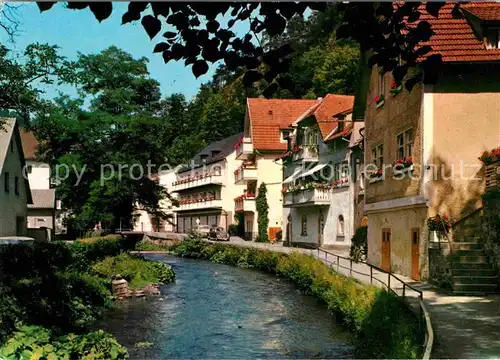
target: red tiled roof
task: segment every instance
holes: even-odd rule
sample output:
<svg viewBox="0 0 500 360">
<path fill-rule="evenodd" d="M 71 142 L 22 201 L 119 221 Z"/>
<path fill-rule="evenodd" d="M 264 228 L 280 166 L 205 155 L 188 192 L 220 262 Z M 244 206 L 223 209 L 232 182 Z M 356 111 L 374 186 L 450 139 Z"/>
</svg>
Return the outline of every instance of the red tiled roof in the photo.
<svg viewBox="0 0 500 360">
<path fill-rule="evenodd" d="M 249 98 L 247 101 L 247 108 L 249 119 L 251 123 L 251 135 L 254 149 L 268 151 L 285 151 L 288 145 L 280 141 L 281 136 L 280 129 L 287 128 L 302 114 L 306 112 L 310 107 L 316 104 L 318 100 L 290 99 L 273 99 Z"/>
<path fill-rule="evenodd" d="M 32 132 L 27 131 L 23 129 L 20 130 L 21 140 L 22 146 L 25 158 L 26 159 L 30 160 L 34 160 L 35 156 L 39 143 Z"/>
<path fill-rule="evenodd" d="M 487 49 L 482 39 L 478 37 L 472 26 L 465 17 L 459 18 L 453 18 L 452 11 L 455 3 L 446 3 L 440 10 L 437 18 L 426 12 L 424 3 L 418 8 L 421 13 L 420 20 L 426 20 L 431 24 L 434 34 L 429 41 L 421 43 L 421 45 L 430 45 L 433 49 L 425 55 L 441 54 L 443 62 L 499 61 L 500 59 L 500 49 Z M 469 3 L 461 5 L 462 13 L 468 12 L 484 20 L 500 20 L 500 3 L 488 2 L 481 2 L 479 3 Z M 408 25 L 411 26 L 416 26 L 417 22 Z"/>
<path fill-rule="evenodd" d="M 345 112 L 353 108 L 354 100 L 354 96 L 346 95 L 327 94 L 324 99 L 318 100 L 316 106 L 311 107 L 308 112 L 303 114 L 296 122 L 298 122 L 310 116 L 314 116 L 317 122 L 324 140 L 334 130 L 337 125 L 337 120 L 333 116 L 337 114 Z"/>
</svg>

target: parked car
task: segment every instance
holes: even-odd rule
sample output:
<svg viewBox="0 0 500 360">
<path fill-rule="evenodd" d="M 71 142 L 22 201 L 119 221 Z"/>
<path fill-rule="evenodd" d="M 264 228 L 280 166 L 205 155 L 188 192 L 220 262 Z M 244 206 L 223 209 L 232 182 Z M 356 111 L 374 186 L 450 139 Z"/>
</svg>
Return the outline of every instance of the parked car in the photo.
<svg viewBox="0 0 500 360">
<path fill-rule="evenodd" d="M 216 241 L 229 241 L 230 239 L 230 235 L 221 227 L 217 227 L 211 229 L 209 236 L 210 239 Z"/>
<path fill-rule="evenodd" d="M 210 230 L 210 226 L 208 225 L 198 225 L 197 227 L 196 225 L 195 232 L 196 234 L 202 237 L 208 237 L 209 235 Z"/>
<path fill-rule="evenodd" d="M 18 244 L 21 243 L 31 242 L 35 241 L 35 239 L 31 237 L 11 236 L 13 237 L 0 237 L 0 245 Z"/>
</svg>

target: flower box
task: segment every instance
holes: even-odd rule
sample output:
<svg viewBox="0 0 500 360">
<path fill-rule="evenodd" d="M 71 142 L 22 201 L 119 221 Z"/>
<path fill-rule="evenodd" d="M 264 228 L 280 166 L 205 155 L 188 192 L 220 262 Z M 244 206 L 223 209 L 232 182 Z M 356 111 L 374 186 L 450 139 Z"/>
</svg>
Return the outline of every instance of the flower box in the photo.
<svg viewBox="0 0 500 360">
<path fill-rule="evenodd" d="M 397 85 L 395 81 L 392 81 L 391 87 L 390 91 L 393 96 L 395 96 L 401 92 L 402 90 L 402 84 L 398 85 Z"/>
<path fill-rule="evenodd" d="M 384 95 L 380 95 L 375 97 L 374 101 L 376 104 L 376 108 L 379 108 L 384 105 L 385 101 Z"/>
</svg>

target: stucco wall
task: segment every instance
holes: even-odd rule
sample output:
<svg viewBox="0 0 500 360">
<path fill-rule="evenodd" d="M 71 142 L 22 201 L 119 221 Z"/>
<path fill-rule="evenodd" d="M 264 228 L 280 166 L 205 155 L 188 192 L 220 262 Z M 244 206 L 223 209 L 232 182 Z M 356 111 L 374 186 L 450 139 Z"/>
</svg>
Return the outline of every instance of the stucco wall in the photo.
<svg viewBox="0 0 500 360">
<path fill-rule="evenodd" d="M 48 228 L 53 229 L 53 210 L 49 209 L 28 209 L 27 218 L 28 228 L 37 228 L 44 227 Z"/>
<path fill-rule="evenodd" d="M 401 209 L 395 209 L 391 211 L 368 213 L 368 262 L 377 266 L 381 267 L 382 253 L 381 247 L 382 239 L 382 229 L 387 228 L 391 229 L 391 271 L 402 274 L 411 277 L 411 232 L 413 228 L 418 228 L 420 235 L 420 245 L 419 249 L 420 259 L 420 270 L 422 278 L 426 278 L 428 273 L 427 238 L 427 230 L 426 226 L 427 212 L 426 206 Z"/>
<path fill-rule="evenodd" d="M 48 164 L 34 161 L 26 161 L 26 165 L 31 167 L 31 173 L 28 174 L 28 178 L 30 185 L 31 189 L 50 189 L 50 168 Z"/>
<path fill-rule="evenodd" d="M 265 183 L 267 188 L 267 200 L 269 208 L 269 227 L 283 227 L 282 194 L 281 196 L 282 182 L 282 168 L 281 161 L 275 161 L 277 154 L 270 154 L 268 155 L 258 156 L 257 161 L 257 171 L 258 175 L 257 190 L 262 183 Z M 256 224 L 255 225 L 255 229 L 257 229 Z"/>
<path fill-rule="evenodd" d="M 323 245 L 350 245 L 351 241 L 353 224 L 351 212 L 352 212 L 352 205 L 349 187 L 344 187 L 346 188 L 332 189 L 331 200 L 330 204 L 325 215 L 326 224 L 325 222 L 324 238 Z M 339 227 L 339 216 L 342 215 L 344 219 L 344 234 L 342 237 Z"/>
<path fill-rule="evenodd" d="M 430 163 L 433 167 L 433 181 L 430 193 L 432 199 L 430 209 L 432 215 L 436 213 L 447 214 L 456 220 L 482 205 L 480 197 L 484 190 L 484 170 L 478 158 L 484 151 L 493 149 L 500 145 L 500 76 L 495 76 L 498 83 L 498 92 L 473 92 L 474 90 L 481 91 L 481 85 L 474 85 L 485 75 L 474 73 L 480 79 L 470 79 L 472 74 L 462 76 L 461 85 L 472 92 L 462 93 L 454 92 L 453 89 L 438 86 L 432 91 L 433 111 L 433 138 Z M 448 85 L 454 80 L 446 77 Z"/>
<path fill-rule="evenodd" d="M 365 164 L 373 164 L 372 149 L 379 144 L 384 144 L 384 163 L 388 166 L 386 170 L 386 180 L 367 185 L 365 199 L 366 203 L 371 203 L 403 197 L 418 195 L 420 191 L 419 178 L 421 167 L 421 116 L 422 90 L 421 85 L 416 85 L 410 93 L 405 89 L 394 97 L 390 92 L 392 77 L 389 73 L 385 74 L 385 88 L 384 92 L 385 104 L 377 109 L 374 99 L 378 94 L 379 71 L 375 66 L 371 72 L 370 85 L 370 93 L 365 115 L 365 137 L 366 141 L 365 158 Z M 393 179 L 392 163 L 398 158 L 397 151 L 397 135 L 411 127 L 414 139 L 412 156 L 415 169 L 413 179 L 409 177 L 399 180 Z"/>
<path fill-rule="evenodd" d="M 292 242 L 299 243 L 307 243 L 312 245 L 317 246 L 318 242 L 318 232 L 319 226 L 318 222 L 320 210 L 321 208 L 324 212 L 326 207 L 313 206 L 307 207 L 291 208 L 290 212 L 292 216 Z M 302 234 L 302 217 L 306 215 L 307 221 L 307 233 L 304 237 Z M 326 220 L 326 213 L 325 218 Z"/>
<path fill-rule="evenodd" d="M 26 235 L 27 199 L 27 191 L 30 191 L 26 187 L 22 172 L 22 167 L 20 157 L 18 150 L 17 137 L 13 136 L 11 141 L 14 141 L 12 151 L 8 148 L 3 169 L 0 175 L 0 236 Z M 23 217 L 25 225 L 21 233 L 16 233 L 16 218 Z M 9 172 L 10 182 L 10 192 L 6 194 L 4 190 L 5 172 Z M 19 195 L 15 195 L 14 180 L 17 176 L 19 180 Z"/>
</svg>

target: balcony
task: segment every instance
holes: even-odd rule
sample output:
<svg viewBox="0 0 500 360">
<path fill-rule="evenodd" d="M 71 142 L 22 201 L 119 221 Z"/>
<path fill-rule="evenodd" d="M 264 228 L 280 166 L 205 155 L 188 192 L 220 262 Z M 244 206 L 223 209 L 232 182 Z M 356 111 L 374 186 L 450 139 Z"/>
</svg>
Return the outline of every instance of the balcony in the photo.
<svg viewBox="0 0 500 360">
<path fill-rule="evenodd" d="M 176 192 L 197 187 L 207 185 L 223 185 L 223 179 L 222 175 L 212 174 L 201 174 L 197 176 L 187 176 L 173 183 L 171 190 L 172 192 Z"/>
<path fill-rule="evenodd" d="M 240 211 L 257 213 L 256 212 L 256 205 L 255 196 L 251 197 L 247 196 L 241 196 L 237 198 L 235 198 L 235 212 L 240 212 Z"/>
<path fill-rule="evenodd" d="M 292 161 L 296 161 L 317 162 L 319 158 L 319 146 L 317 145 L 300 145 L 293 148 L 292 153 Z"/>
<path fill-rule="evenodd" d="M 253 146 L 251 138 L 242 138 L 238 143 L 236 146 L 236 159 L 242 160 L 246 160 L 251 156 L 253 155 Z"/>
<path fill-rule="evenodd" d="M 314 188 L 312 189 L 306 189 L 297 191 L 289 192 L 284 193 L 283 198 L 283 207 L 297 207 L 301 206 L 322 205 L 330 205 L 331 193 L 330 189 L 324 189 Z"/>
<path fill-rule="evenodd" d="M 257 181 L 257 169 L 255 165 L 251 166 L 243 166 L 239 168 L 234 172 L 235 184 L 244 184 L 250 181 Z"/>
<path fill-rule="evenodd" d="M 200 210 L 204 209 L 217 208 L 222 208 L 222 200 L 220 199 L 208 199 L 204 200 L 182 200 L 181 199 L 180 204 L 176 209 L 176 211 Z"/>
</svg>

